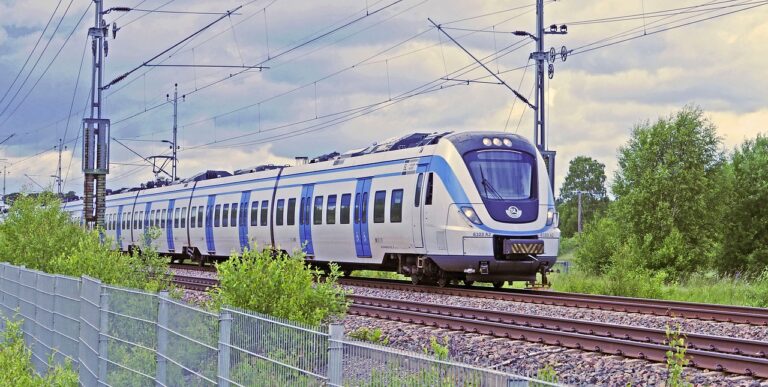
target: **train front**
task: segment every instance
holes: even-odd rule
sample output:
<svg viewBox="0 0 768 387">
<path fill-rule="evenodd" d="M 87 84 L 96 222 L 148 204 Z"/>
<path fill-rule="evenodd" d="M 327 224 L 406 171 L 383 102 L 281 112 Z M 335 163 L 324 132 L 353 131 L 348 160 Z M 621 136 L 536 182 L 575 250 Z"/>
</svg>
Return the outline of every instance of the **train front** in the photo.
<svg viewBox="0 0 768 387">
<path fill-rule="evenodd" d="M 447 163 L 455 173 L 456 182 L 445 182 L 450 202 L 446 227 L 446 239 L 449 251 L 462 252 L 463 260 L 450 259 L 450 272 L 463 274 L 465 281 L 490 282 L 499 287 L 505 281 L 535 281 L 538 273 L 542 273 L 542 280 L 546 282 L 546 274 L 555 263 L 558 251 L 560 233 L 554 199 L 544 161 L 534 145 L 519 135 L 495 132 L 470 132 L 449 135 L 438 153 L 444 153 Z M 458 185 L 463 188 L 459 191 L 454 185 Z"/>
</svg>

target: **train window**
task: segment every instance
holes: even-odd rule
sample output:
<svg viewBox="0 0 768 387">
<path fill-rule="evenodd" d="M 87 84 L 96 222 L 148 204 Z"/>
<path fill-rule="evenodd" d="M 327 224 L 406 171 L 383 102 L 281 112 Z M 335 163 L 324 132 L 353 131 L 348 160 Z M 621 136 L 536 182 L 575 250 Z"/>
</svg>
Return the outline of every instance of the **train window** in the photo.
<svg viewBox="0 0 768 387">
<path fill-rule="evenodd" d="M 219 204 L 215 205 L 214 214 L 214 227 L 220 227 L 221 217 L 220 219 L 221 211 L 221 206 L 222 205 Z"/>
<path fill-rule="evenodd" d="M 203 206 L 199 206 L 198 209 L 197 227 L 202 228 L 203 226 Z"/>
<path fill-rule="evenodd" d="M 258 224 L 258 201 L 255 201 L 251 203 L 250 217 L 250 225 L 253 226 L 257 226 Z"/>
<path fill-rule="evenodd" d="M 430 205 L 432 204 L 433 194 L 433 174 L 431 171 L 428 176 L 425 198 L 425 205 Z"/>
<path fill-rule="evenodd" d="M 267 226 L 268 222 L 268 200 L 265 200 L 261 202 L 261 214 L 260 222 L 261 226 Z"/>
<path fill-rule="evenodd" d="M 181 228 L 186 228 L 187 209 L 187 207 L 183 207 L 181 213 L 181 218 L 180 222 Z"/>
<path fill-rule="evenodd" d="M 340 224 L 350 224 L 350 206 L 351 194 L 343 194 L 341 198 L 340 219 Z"/>
<path fill-rule="evenodd" d="M 124 230 L 125 230 L 125 216 L 123 213 L 123 216 L 121 218 L 121 229 Z"/>
<path fill-rule="evenodd" d="M 374 223 L 383 223 L 385 220 L 385 211 L 386 191 L 378 191 L 375 193 L 374 204 L 374 212 L 373 219 Z"/>
<path fill-rule="evenodd" d="M 190 228 L 195 228 L 196 226 L 196 220 L 197 208 L 198 207 L 194 206 L 190 208 Z"/>
<path fill-rule="evenodd" d="M 316 225 L 322 224 L 322 218 L 323 200 L 323 196 L 317 196 L 315 197 L 314 206 L 313 223 Z"/>
<path fill-rule="evenodd" d="M 280 199 L 277 201 L 275 218 L 276 222 L 276 225 L 280 226 L 283 225 L 284 213 L 284 199 Z"/>
<path fill-rule="evenodd" d="M 326 224 L 336 224 L 336 207 L 337 195 L 329 195 L 328 200 L 326 214 Z"/>
<path fill-rule="evenodd" d="M 364 192 L 363 195 L 361 203 L 362 210 L 361 211 L 361 221 L 363 224 L 367 223 L 367 219 L 368 199 L 368 192 Z"/>
<path fill-rule="evenodd" d="M 161 228 L 165 229 L 166 228 L 167 216 L 167 209 L 163 209 L 162 211 L 161 218 L 161 224 L 160 222 Z"/>
<path fill-rule="evenodd" d="M 173 222 L 173 228 L 178 228 L 179 226 L 180 213 L 181 209 L 181 208 L 176 207 L 174 211 Z"/>
<path fill-rule="evenodd" d="M 228 227 L 229 215 L 229 204 L 224 204 L 223 206 L 221 226 L 224 227 Z"/>
<path fill-rule="evenodd" d="M 355 197 L 354 214 L 354 223 L 359 225 L 360 221 L 360 201 L 361 195 L 356 193 Z"/>
<path fill-rule="evenodd" d="M 137 213 L 135 210 L 132 215 L 132 229 L 137 229 L 137 224 L 138 218 Z"/>
<path fill-rule="evenodd" d="M 154 226 L 153 222 L 155 217 L 155 211 L 157 210 L 151 210 L 148 218 L 149 222 L 149 226 L 147 227 L 152 227 Z"/>
<path fill-rule="evenodd" d="M 236 227 L 237 225 L 238 208 L 238 204 L 237 203 L 233 203 L 231 207 L 230 222 L 230 226 L 232 227 Z"/>
<path fill-rule="evenodd" d="M 288 201 L 287 216 L 287 225 L 294 225 L 295 223 L 295 215 L 296 199 L 291 197 Z"/>
<path fill-rule="evenodd" d="M 302 225 L 304 224 L 304 220 L 305 202 L 305 198 L 302 198 L 301 201 L 299 211 L 299 224 Z"/>
<path fill-rule="evenodd" d="M 419 173 L 417 180 L 416 187 L 414 202 L 415 207 L 419 207 L 420 205 L 421 194 L 423 181 L 423 173 Z"/>
<path fill-rule="evenodd" d="M 402 213 L 403 193 L 403 189 L 392 190 L 390 205 L 390 222 L 395 223 L 402 223 Z"/>
<path fill-rule="evenodd" d="M 160 228 L 160 220 L 161 210 L 157 210 L 156 214 L 155 215 L 155 226 L 156 228 Z"/>
<path fill-rule="evenodd" d="M 144 212 L 139 212 L 138 215 L 138 229 L 142 229 L 143 227 L 143 222 Z"/>
</svg>

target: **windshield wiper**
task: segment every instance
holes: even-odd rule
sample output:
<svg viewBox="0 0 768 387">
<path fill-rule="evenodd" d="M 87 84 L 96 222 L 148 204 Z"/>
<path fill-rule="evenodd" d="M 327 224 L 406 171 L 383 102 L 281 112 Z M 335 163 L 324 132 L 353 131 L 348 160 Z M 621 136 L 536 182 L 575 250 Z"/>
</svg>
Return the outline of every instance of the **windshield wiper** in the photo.
<svg viewBox="0 0 768 387">
<path fill-rule="evenodd" d="M 479 168 L 481 176 L 481 184 L 482 184 L 485 191 L 485 195 L 487 198 L 488 194 L 488 193 L 489 188 L 491 192 L 499 198 L 497 199 L 502 199 L 503 201 L 503 198 L 494 188 L 489 181 L 485 178 L 482 166 L 479 166 Z"/>
</svg>

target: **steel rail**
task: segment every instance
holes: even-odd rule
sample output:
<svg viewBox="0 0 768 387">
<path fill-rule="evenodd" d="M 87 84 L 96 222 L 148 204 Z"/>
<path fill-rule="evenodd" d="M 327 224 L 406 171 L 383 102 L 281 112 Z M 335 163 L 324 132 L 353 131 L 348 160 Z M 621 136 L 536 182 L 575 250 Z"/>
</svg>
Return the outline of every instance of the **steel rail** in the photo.
<svg viewBox="0 0 768 387">
<path fill-rule="evenodd" d="M 197 277 L 191 276 L 173 275 L 172 282 L 182 288 L 190 290 L 199 291 L 205 291 L 211 288 L 218 286 L 218 280 L 214 279 Z"/>
<path fill-rule="evenodd" d="M 642 299 L 608 296 L 600 296 L 584 294 L 510 289 L 493 290 L 478 288 L 467 288 L 455 286 L 441 288 L 436 286 L 414 285 L 405 281 L 356 278 L 340 278 L 339 283 L 344 285 L 447 295 L 490 299 L 547 305 L 595 309 L 628 313 L 635 313 L 723 322 L 757 325 L 768 325 L 768 309 L 758 308 L 692 303 L 646 299 Z"/>
<path fill-rule="evenodd" d="M 358 302 L 353 302 L 350 306 L 349 313 L 369 317 L 437 327 L 447 329 L 500 337 L 601 353 L 648 360 L 656 362 L 667 362 L 666 353 L 669 349 L 668 345 L 649 341 L 643 342 L 616 337 L 615 333 L 611 336 L 602 336 L 594 332 L 584 333 L 577 329 L 573 331 L 558 330 L 537 326 L 516 325 L 501 318 L 488 318 L 490 313 L 499 313 L 473 309 L 471 317 L 453 315 L 453 311 L 467 308 L 440 306 L 398 300 L 380 299 L 364 302 L 362 298 L 358 298 Z M 758 357 L 711 351 L 691 347 L 686 353 L 690 356 L 690 365 L 698 368 L 759 377 L 768 377 L 768 360 L 764 356 Z M 701 338 L 697 338 L 697 346 L 705 345 Z M 537 316 L 525 316 L 533 321 Z M 767 347 L 768 343 L 762 343 L 762 347 Z M 746 348 L 746 343 L 738 348 Z M 575 326 L 580 322 L 572 322 Z M 750 347 L 757 343 L 749 343 Z M 621 335 L 627 334 L 626 330 Z M 480 312 L 486 312 L 483 316 Z"/>
</svg>

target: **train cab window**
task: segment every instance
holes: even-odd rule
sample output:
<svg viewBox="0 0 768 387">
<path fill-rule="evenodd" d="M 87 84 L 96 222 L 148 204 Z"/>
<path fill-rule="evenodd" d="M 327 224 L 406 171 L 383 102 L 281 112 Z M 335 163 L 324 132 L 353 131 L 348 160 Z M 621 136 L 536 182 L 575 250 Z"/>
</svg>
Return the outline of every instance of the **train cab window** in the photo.
<svg viewBox="0 0 768 387">
<path fill-rule="evenodd" d="M 420 205 L 423 180 L 423 173 L 419 173 L 417 180 L 416 187 L 414 202 L 414 207 L 419 207 Z"/>
<path fill-rule="evenodd" d="M 350 208 L 351 194 L 343 194 L 341 198 L 340 219 L 340 224 L 350 224 Z"/>
<path fill-rule="evenodd" d="M 221 226 L 224 227 L 228 227 L 229 215 L 229 204 L 225 204 L 223 205 L 222 218 L 222 222 Z"/>
<path fill-rule="evenodd" d="M 276 225 L 279 226 L 283 225 L 284 215 L 284 199 L 279 199 L 277 202 L 276 206 L 276 210 L 275 217 Z"/>
<path fill-rule="evenodd" d="M 220 227 L 221 221 L 220 214 L 221 216 L 221 206 L 222 205 L 219 204 L 215 205 L 214 214 L 214 227 Z"/>
<path fill-rule="evenodd" d="M 316 196 L 314 201 L 313 224 L 318 225 L 322 224 L 322 218 L 323 200 L 323 196 Z"/>
<path fill-rule="evenodd" d="M 268 200 L 265 200 L 261 202 L 261 215 L 260 222 L 261 226 L 267 226 L 268 222 Z"/>
<path fill-rule="evenodd" d="M 180 222 L 181 228 L 186 228 L 187 209 L 187 207 L 183 207 L 181 213 L 181 218 Z"/>
<path fill-rule="evenodd" d="M 374 223 L 383 223 L 385 220 L 385 209 L 386 195 L 386 191 L 376 191 L 374 199 L 374 212 L 373 219 Z"/>
<path fill-rule="evenodd" d="M 428 176 L 426 189 L 425 198 L 425 205 L 432 205 L 433 195 L 433 174 L 431 171 Z"/>
<path fill-rule="evenodd" d="M 337 195 L 329 195 L 328 200 L 326 214 L 326 224 L 336 224 L 336 209 Z"/>
<path fill-rule="evenodd" d="M 295 223 L 296 202 L 296 198 L 291 198 L 288 200 L 287 215 L 287 225 L 294 225 Z"/>
<path fill-rule="evenodd" d="M 160 223 L 161 228 L 164 229 L 166 228 L 167 218 L 167 209 L 163 209 L 162 211 Z"/>
<path fill-rule="evenodd" d="M 253 226 L 258 226 L 258 206 L 259 202 L 255 201 L 251 203 L 250 218 L 250 225 Z"/>
<path fill-rule="evenodd" d="M 204 220 L 203 211 L 203 206 L 199 206 L 198 209 L 197 226 L 198 228 L 202 228 L 203 226 L 203 218 Z"/>
<path fill-rule="evenodd" d="M 237 203 L 233 203 L 231 207 L 230 220 L 230 226 L 232 227 L 236 227 L 237 225 L 238 208 L 238 204 Z"/>
<path fill-rule="evenodd" d="M 190 208 L 190 228 L 195 228 L 196 226 L 196 220 L 197 208 L 198 207 L 194 206 Z"/>
<path fill-rule="evenodd" d="M 390 204 L 390 223 L 402 223 L 402 213 L 403 193 L 403 189 L 392 190 Z"/>
</svg>

